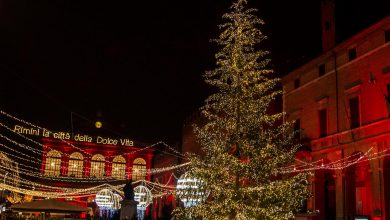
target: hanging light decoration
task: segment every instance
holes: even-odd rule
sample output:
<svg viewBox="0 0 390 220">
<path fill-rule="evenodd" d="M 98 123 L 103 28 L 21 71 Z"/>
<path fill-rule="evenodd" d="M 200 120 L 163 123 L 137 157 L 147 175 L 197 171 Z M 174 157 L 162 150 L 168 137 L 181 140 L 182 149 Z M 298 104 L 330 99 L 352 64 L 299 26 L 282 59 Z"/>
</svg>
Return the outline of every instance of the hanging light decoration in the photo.
<svg viewBox="0 0 390 220">
<path fill-rule="evenodd" d="M 119 194 L 115 193 L 113 193 L 114 198 L 113 209 L 119 209 L 121 208 L 121 204 L 119 203 L 123 200 L 122 198 Z"/>
<path fill-rule="evenodd" d="M 104 209 L 118 209 L 118 207 L 119 201 L 115 201 L 118 200 L 118 197 L 114 195 L 114 194 L 111 190 L 107 189 L 102 189 L 104 190 L 99 191 L 96 195 L 95 201 L 99 208 Z"/>
<path fill-rule="evenodd" d="M 145 211 L 148 205 L 152 203 L 152 194 L 150 190 L 147 187 L 143 186 L 138 186 L 134 188 L 134 200 L 138 202 L 137 209 L 137 215 L 139 220 L 143 220 Z"/>
<path fill-rule="evenodd" d="M 176 189 L 176 194 L 179 199 L 183 202 L 185 207 L 188 207 L 195 206 L 200 203 L 204 201 L 208 197 L 209 193 L 204 189 L 204 185 L 202 180 L 191 177 L 191 176 L 188 171 L 187 173 L 186 171 L 178 180 L 178 181 Z"/>
</svg>

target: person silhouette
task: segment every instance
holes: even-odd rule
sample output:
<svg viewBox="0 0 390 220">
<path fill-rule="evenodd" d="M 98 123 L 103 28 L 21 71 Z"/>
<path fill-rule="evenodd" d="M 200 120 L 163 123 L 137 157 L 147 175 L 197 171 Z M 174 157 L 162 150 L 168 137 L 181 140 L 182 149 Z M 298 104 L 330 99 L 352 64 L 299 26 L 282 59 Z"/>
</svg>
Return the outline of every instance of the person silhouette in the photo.
<svg viewBox="0 0 390 220">
<path fill-rule="evenodd" d="M 132 184 L 132 180 L 130 179 L 125 185 L 123 189 L 124 194 L 125 198 L 123 199 L 128 200 L 134 200 L 134 190 Z"/>
</svg>

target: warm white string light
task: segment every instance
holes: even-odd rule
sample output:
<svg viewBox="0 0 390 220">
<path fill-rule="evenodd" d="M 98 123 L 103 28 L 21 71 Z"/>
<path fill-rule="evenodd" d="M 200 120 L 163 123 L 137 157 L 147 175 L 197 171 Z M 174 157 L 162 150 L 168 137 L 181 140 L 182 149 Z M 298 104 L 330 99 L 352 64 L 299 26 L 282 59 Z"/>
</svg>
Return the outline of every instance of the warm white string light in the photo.
<svg viewBox="0 0 390 220">
<path fill-rule="evenodd" d="M 130 152 L 123 153 L 126 155 L 127 154 L 133 154 L 147 149 L 152 148 L 160 144 L 161 144 L 167 147 L 172 151 L 183 157 L 185 157 L 184 155 L 174 149 L 164 142 L 162 141 L 160 141 L 156 143 L 146 147 Z M 20 122 L 38 129 L 45 130 L 50 132 L 54 132 L 49 129 L 38 126 L 31 123 L 22 119 L 20 119 L 5 112 L 1 110 L 0 109 L 0 114 L 2 114 L 12 119 Z M 65 143 L 74 148 L 90 156 L 92 156 L 90 153 L 86 152 L 82 149 L 75 146 L 71 143 L 63 139 L 58 139 Z M 18 133 L 13 130 L 14 129 L 7 128 L 7 130 L 9 130 L 15 133 Z M 113 156 L 106 156 L 109 157 L 115 157 L 115 155 L 111 155 Z"/>
<path fill-rule="evenodd" d="M 353 159 L 349 159 L 357 156 L 359 156 L 355 154 L 350 156 L 328 164 L 327 165 L 323 164 L 320 165 L 322 166 L 315 166 L 308 168 L 302 168 L 305 166 L 300 166 L 299 169 L 295 166 L 292 169 L 290 165 L 288 168 L 280 168 L 279 171 L 281 173 L 292 173 L 299 172 L 312 171 L 322 169 L 327 170 L 325 169 L 332 170 L 340 170 L 345 169 L 360 162 L 370 160 L 376 159 L 378 157 L 371 157 L 369 153 L 370 153 L 373 148 L 371 147 L 367 152 L 357 158 Z M 323 162 L 323 160 L 322 159 L 315 162 L 313 163 Z M 385 150 L 381 152 L 385 152 L 388 150 Z"/>
<path fill-rule="evenodd" d="M 376 153 L 368 154 L 372 149 L 371 147 L 366 153 L 356 159 L 356 154 L 325 164 L 323 163 L 323 159 L 312 162 L 308 162 L 295 158 L 295 160 L 301 164 L 297 164 L 280 168 L 279 172 L 284 173 L 288 173 L 308 171 L 323 169 L 335 170 L 347 168 L 361 162 L 382 158 L 390 155 L 386 150 Z M 60 187 L 53 187 L 36 183 L 23 179 L 21 185 L 31 187 L 32 184 L 39 189 L 44 189 L 45 191 L 23 189 L 15 186 L 5 185 L 0 185 L 0 187 L 9 188 L 12 192 L 12 188 L 21 192 L 35 192 L 36 195 L 46 195 L 42 197 L 49 197 L 54 198 L 52 193 L 56 194 L 61 190 L 66 193 L 55 195 L 55 198 L 67 197 L 79 197 L 83 195 L 93 195 L 100 188 L 88 189 L 71 189 Z M 144 184 L 150 187 L 155 192 L 153 197 L 157 197 L 160 195 L 164 195 L 171 194 L 174 187 L 150 182 L 145 182 Z M 164 168 L 146 169 L 142 169 L 143 172 L 153 174 L 168 171 L 174 169 L 180 169 L 188 165 L 189 163 Z M 170 150 L 181 157 L 185 157 L 185 156 L 168 145 L 160 141 L 153 145 L 135 151 L 123 153 L 126 154 L 133 154 L 153 147 L 160 144 L 164 145 Z M 43 151 L 38 149 L 33 148 L 23 144 L 18 143 L 0 134 L 0 137 L 5 139 L 34 153 L 42 155 Z M 37 145 L 42 146 L 43 145 L 14 131 L 14 130 L 0 123 L 0 125 L 8 130 L 13 132 Z M 29 125 L 36 128 L 45 129 L 25 121 L 12 116 L 0 110 L 2 114 Z M 65 140 L 60 139 L 60 140 L 89 155 L 90 154 L 75 146 Z M 117 190 L 118 190 L 118 186 L 113 186 L 105 184 L 103 186 Z M 13 150 L 14 151 L 32 159 L 36 159 L 35 157 Z M 26 169 L 20 168 L 23 174 L 30 174 L 35 172 L 26 172 Z M 25 167 L 38 169 L 35 167 L 19 164 Z M 69 177 L 56 177 L 51 179 L 65 178 L 64 179 Z M 19 159 L 23 159 L 21 157 L 9 154 Z M 173 173 L 170 177 L 178 179 Z M 0 146 L 10 149 L 1 143 Z M 103 180 L 110 179 L 106 177 L 101 179 Z M 117 155 L 112 155 L 107 157 L 113 157 Z M 76 182 L 83 182 L 80 180 L 76 180 Z M 109 160 L 105 162 L 112 163 Z M 64 153 L 65 155 L 69 157 L 69 155 Z M 34 162 L 40 164 L 39 162 L 33 161 Z M 43 177 L 48 178 L 48 175 Z M 160 194 L 157 193 L 160 189 Z M 4 168 L 6 167 L 0 166 L 0 167 Z"/>
<path fill-rule="evenodd" d="M 118 181 L 112 177 L 103 177 L 99 178 L 95 177 L 81 177 L 57 176 L 51 176 L 45 175 L 39 172 L 34 172 L 30 170 L 38 169 L 36 167 L 25 165 L 23 163 L 23 167 L 27 167 L 29 169 L 19 168 L 19 172 L 26 175 L 34 177 L 42 178 L 46 179 L 57 180 L 73 182 L 88 182 L 95 181 L 93 182 L 100 181 Z M 191 163 L 189 162 L 186 163 L 172 166 L 168 167 L 158 168 L 145 169 L 141 169 L 137 170 L 141 173 L 150 174 L 156 174 L 173 170 L 183 167 L 187 166 Z M 2 168 L 7 168 L 2 165 L 0 164 L 1 169 Z"/>
<path fill-rule="evenodd" d="M 31 147 L 26 146 L 28 145 L 21 144 L 7 137 L 0 134 L 0 138 L 1 137 L 12 143 L 24 148 L 28 150 L 34 150 L 34 152 L 41 155 L 44 152 L 41 150 L 35 150 Z M 12 129 L 0 123 L 0 126 L 2 126 L 6 128 L 8 130 L 15 133 L 20 136 L 34 143 L 43 147 L 43 145 L 25 136 L 13 131 Z M 135 153 L 145 149 L 148 148 L 152 147 L 158 144 L 162 143 L 163 142 L 159 142 L 155 144 L 145 148 L 143 148 L 133 152 L 128 152 L 131 153 Z M 162 172 L 160 171 L 147 171 L 149 174 L 149 172 L 153 173 L 158 172 Z M 114 163 L 110 161 L 105 161 L 108 163 L 112 165 Z M 63 153 L 68 157 L 71 155 Z M 87 161 L 87 159 L 84 159 L 84 161 Z M 89 169 L 91 169 L 91 167 L 86 168 Z M 163 169 L 164 171 L 164 167 L 159 169 Z M 65 166 L 67 162 L 65 162 Z M 48 148 L 51 149 L 53 148 Z M 35 152 L 38 151 L 40 152 Z"/>
<path fill-rule="evenodd" d="M 34 189 L 30 189 L 22 188 L 18 186 L 11 185 L 4 183 L 0 184 L 0 188 L 4 188 L 11 191 L 15 192 L 34 196 L 54 198 L 62 198 L 79 197 L 83 197 L 87 195 L 93 195 L 97 192 L 103 189 L 110 189 L 115 191 L 122 195 L 123 194 L 121 190 L 119 190 L 123 188 L 124 184 L 115 185 L 105 184 L 100 185 L 88 188 L 72 188 L 44 186 L 40 191 L 38 188 Z M 163 185 L 144 180 L 134 181 L 132 185 L 140 184 L 145 185 L 150 187 L 151 185 L 161 187 L 159 190 L 156 187 L 154 191 L 157 193 L 168 193 L 172 194 L 174 190 L 171 186 L 167 188 Z M 36 185 L 43 185 L 41 184 L 37 184 L 33 183 Z"/>
</svg>

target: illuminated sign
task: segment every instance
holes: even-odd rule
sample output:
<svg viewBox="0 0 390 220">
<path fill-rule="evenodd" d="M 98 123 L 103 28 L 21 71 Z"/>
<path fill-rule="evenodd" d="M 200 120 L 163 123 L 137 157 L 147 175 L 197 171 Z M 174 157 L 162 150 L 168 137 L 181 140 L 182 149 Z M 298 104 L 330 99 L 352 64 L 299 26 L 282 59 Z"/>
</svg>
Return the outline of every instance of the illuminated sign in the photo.
<svg viewBox="0 0 390 220">
<path fill-rule="evenodd" d="M 31 127 L 26 127 L 19 125 L 15 125 L 13 131 L 19 134 L 31 135 L 43 137 L 47 138 L 51 138 L 63 140 L 71 140 L 79 142 L 85 142 L 101 144 L 108 145 L 131 146 L 134 146 L 134 141 L 127 138 L 113 138 L 97 136 L 98 137 L 93 137 L 88 135 L 82 134 L 76 134 L 72 137 L 71 133 L 67 132 L 54 132 L 43 129 Z"/>
</svg>

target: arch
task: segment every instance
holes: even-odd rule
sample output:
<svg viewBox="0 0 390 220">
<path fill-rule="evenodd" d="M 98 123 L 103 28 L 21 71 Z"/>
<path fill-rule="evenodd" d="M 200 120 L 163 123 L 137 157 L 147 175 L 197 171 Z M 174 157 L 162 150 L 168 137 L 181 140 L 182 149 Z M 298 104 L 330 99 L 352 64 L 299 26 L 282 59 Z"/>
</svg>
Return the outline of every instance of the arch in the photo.
<svg viewBox="0 0 390 220">
<path fill-rule="evenodd" d="M 390 220 L 390 157 L 385 157 L 384 161 L 383 162 L 383 179 L 384 193 L 385 211 L 385 220 Z"/>
<path fill-rule="evenodd" d="M 126 179 L 126 161 L 124 157 L 120 155 L 119 155 L 115 157 L 114 157 L 112 165 L 112 177 L 118 179 Z"/>
<path fill-rule="evenodd" d="M 78 152 L 71 153 L 68 165 L 68 176 L 78 177 L 82 177 L 83 171 L 83 160 L 84 158 L 82 154 Z"/>
<path fill-rule="evenodd" d="M 91 165 L 90 176 L 93 177 L 100 177 L 98 178 L 105 176 L 105 159 L 103 155 L 99 154 L 95 154 L 94 156 L 93 154 L 91 161 Z"/>
<path fill-rule="evenodd" d="M 372 211 L 372 197 L 370 165 L 367 157 L 361 152 L 354 152 L 348 159 L 348 163 L 353 165 L 347 167 L 345 172 L 346 182 L 346 212 L 348 218 L 355 215 L 371 215 Z"/>
<path fill-rule="evenodd" d="M 132 172 L 132 180 L 135 181 L 140 180 L 144 180 L 146 177 L 146 161 L 142 158 L 137 158 L 133 161 Z"/>
<path fill-rule="evenodd" d="M 55 150 L 50 150 L 46 155 L 46 160 L 44 174 L 50 176 L 60 176 L 61 166 L 61 154 L 59 151 Z"/>
</svg>

